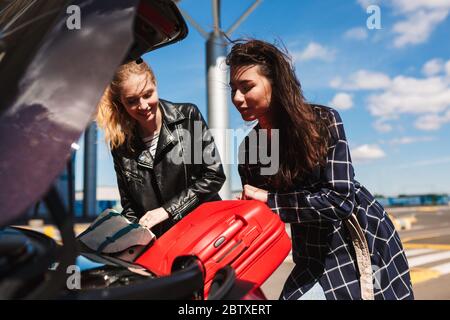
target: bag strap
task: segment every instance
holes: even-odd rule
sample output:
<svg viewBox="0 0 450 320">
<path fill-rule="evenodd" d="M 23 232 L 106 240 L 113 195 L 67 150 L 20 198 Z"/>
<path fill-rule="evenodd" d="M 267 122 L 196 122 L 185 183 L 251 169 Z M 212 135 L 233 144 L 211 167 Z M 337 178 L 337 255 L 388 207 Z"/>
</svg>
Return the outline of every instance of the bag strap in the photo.
<svg viewBox="0 0 450 320">
<path fill-rule="evenodd" d="M 118 239 L 131 231 L 140 227 L 140 225 L 139 224 L 135 224 L 133 223 L 123 228 L 116 232 L 113 236 L 109 237 L 106 237 L 106 240 L 102 242 L 100 246 L 96 249 L 97 253 L 101 253 L 108 245 L 114 242 Z"/>
<path fill-rule="evenodd" d="M 352 213 L 351 217 L 344 221 L 350 233 L 351 238 L 353 246 L 355 250 L 357 263 L 360 274 L 361 296 L 363 300 L 374 300 L 374 291 L 372 271 L 369 248 L 363 231 L 357 219 L 356 215 Z"/>
</svg>

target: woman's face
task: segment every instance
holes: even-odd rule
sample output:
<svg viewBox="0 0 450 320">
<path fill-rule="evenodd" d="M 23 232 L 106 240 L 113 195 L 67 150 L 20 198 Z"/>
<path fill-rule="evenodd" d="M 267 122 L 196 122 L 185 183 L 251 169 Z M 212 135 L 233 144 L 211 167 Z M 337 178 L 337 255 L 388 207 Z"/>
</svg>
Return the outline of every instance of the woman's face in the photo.
<svg viewBox="0 0 450 320">
<path fill-rule="evenodd" d="M 272 90 L 272 86 L 268 78 L 264 76 L 260 73 L 260 67 L 256 65 L 246 66 L 231 67 L 230 83 L 231 89 L 231 99 L 245 121 L 251 121 L 268 116 L 269 108 L 271 102 Z"/>
<path fill-rule="evenodd" d="M 154 121 L 156 118 L 157 108 L 159 101 L 156 85 L 151 79 L 150 75 L 146 73 L 147 74 L 131 74 L 128 79 L 123 82 L 121 88 L 120 100 L 128 114 L 139 123 L 143 125 L 147 122 Z"/>
</svg>

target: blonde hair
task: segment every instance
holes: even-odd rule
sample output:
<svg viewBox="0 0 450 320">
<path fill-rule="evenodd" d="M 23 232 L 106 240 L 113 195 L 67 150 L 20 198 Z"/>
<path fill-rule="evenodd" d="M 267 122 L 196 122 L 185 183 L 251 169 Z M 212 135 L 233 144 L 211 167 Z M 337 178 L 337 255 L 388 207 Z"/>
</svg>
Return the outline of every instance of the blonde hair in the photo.
<svg viewBox="0 0 450 320">
<path fill-rule="evenodd" d="M 104 130 L 105 138 L 106 142 L 112 150 L 126 143 L 128 149 L 132 149 L 131 144 L 133 140 L 135 132 L 136 122 L 127 112 L 120 99 L 122 84 L 133 74 L 143 74 L 147 73 L 151 81 L 156 85 L 156 80 L 152 70 L 144 61 L 139 62 L 133 61 L 120 66 L 117 70 L 111 82 L 106 89 L 102 97 L 98 106 L 98 110 L 96 120 L 100 128 Z"/>
</svg>

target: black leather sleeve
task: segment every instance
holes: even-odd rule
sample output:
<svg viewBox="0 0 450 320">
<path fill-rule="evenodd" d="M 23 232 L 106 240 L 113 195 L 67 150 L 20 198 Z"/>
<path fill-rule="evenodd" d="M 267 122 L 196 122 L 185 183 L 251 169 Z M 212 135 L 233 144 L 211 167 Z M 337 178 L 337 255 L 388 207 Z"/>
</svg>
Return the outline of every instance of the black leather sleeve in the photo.
<svg viewBox="0 0 450 320">
<path fill-rule="evenodd" d="M 121 201 L 121 205 L 123 209 L 121 214 L 128 218 L 131 222 L 138 222 L 138 218 L 134 209 L 133 208 L 132 202 L 123 172 L 122 168 L 120 165 L 117 154 L 113 151 L 112 153 L 114 164 L 114 168 L 116 173 L 118 188 L 120 195 Z"/>
</svg>

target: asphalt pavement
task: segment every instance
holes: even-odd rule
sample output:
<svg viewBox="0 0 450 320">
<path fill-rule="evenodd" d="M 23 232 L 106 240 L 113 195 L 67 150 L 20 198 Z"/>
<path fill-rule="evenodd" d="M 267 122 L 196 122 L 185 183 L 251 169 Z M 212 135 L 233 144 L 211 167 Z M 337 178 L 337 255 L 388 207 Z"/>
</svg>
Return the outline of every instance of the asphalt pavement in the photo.
<svg viewBox="0 0 450 320">
<path fill-rule="evenodd" d="M 400 234 L 409 262 L 414 291 L 416 299 L 437 299 L 450 300 L 450 206 L 438 206 L 434 207 L 394 208 L 386 208 Z M 279 267 L 263 285 L 262 289 L 268 299 L 278 299 L 286 280 L 294 265 L 290 254 Z M 31 221 L 29 227 L 42 232 L 54 238 L 59 240 L 59 233 L 53 226 L 43 225 L 42 221 Z M 77 234 L 84 230 L 89 224 L 79 224 L 74 228 Z M 289 226 L 286 226 L 289 235 Z"/>
</svg>

